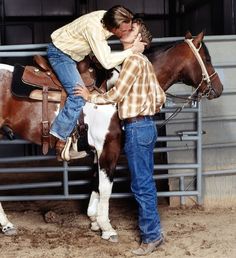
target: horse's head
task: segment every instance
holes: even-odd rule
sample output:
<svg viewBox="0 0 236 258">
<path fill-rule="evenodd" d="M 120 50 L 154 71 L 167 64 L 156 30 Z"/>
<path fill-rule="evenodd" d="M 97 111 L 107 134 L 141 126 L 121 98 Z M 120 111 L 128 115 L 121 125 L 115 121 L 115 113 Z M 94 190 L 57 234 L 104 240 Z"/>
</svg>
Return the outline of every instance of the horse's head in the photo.
<svg viewBox="0 0 236 258">
<path fill-rule="evenodd" d="M 196 89 L 202 96 L 206 96 L 209 99 L 213 99 L 218 97 L 222 94 L 223 86 L 218 75 L 215 70 L 211 62 L 211 58 L 208 51 L 206 46 L 203 41 L 204 33 L 202 32 L 193 38 L 189 31 L 185 36 L 185 42 L 187 51 L 185 51 L 186 56 L 187 56 L 185 65 L 183 67 L 182 76 L 183 74 L 182 81 L 187 84 L 193 85 Z"/>
</svg>

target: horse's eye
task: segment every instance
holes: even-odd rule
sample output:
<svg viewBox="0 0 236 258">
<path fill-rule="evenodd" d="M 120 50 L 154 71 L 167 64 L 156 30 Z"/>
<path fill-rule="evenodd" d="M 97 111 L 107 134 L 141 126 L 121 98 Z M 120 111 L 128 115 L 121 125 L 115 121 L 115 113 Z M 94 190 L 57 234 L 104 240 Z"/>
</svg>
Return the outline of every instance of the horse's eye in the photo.
<svg viewBox="0 0 236 258">
<path fill-rule="evenodd" d="M 95 70 L 93 68 L 89 68 L 89 72 L 91 73 Z"/>
</svg>

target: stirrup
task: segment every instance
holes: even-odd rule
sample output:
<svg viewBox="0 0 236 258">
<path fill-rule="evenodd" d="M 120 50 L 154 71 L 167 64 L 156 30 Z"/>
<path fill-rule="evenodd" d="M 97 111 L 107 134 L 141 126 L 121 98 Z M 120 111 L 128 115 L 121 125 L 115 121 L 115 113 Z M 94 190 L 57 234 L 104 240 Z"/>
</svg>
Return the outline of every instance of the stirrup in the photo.
<svg viewBox="0 0 236 258">
<path fill-rule="evenodd" d="M 69 155 L 70 147 L 72 142 L 72 138 L 71 137 L 67 137 L 66 143 L 64 148 L 61 153 L 61 156 L 62 160 L 69 161 L 70 159 L 70 153 Z"/>
<path fill-rule="evenodd" d="M 80 159 L 85 157 L 89 155 L 88 154 L 86 151 L 77 151 L 72 148 L 72 150 L 71 148 L 69 152 L 70 158 L 71 159 Z"/>
<path fill-rule="evenodd" d="M 72 142 L 72 137 L 68 137 L 64 148 L 61 153 L 61 159 L 67 161 L 75 159 L 80 159 L 85 157 L 89 155 L 87 153 L 86 151 L 77 151 L 77 147 L 76 149 Z"/>
</svg>

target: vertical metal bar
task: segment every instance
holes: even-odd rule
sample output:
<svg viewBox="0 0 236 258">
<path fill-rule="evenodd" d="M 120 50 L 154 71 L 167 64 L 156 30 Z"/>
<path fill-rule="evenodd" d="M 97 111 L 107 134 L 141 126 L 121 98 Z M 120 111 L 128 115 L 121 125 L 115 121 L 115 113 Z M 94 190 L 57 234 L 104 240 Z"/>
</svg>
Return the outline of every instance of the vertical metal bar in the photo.
<svg viewBox="0 0 236 258">
<path fill-rule="evenodd" d="M 198 193 L 197 197 L 197 201 L 200 206 L 203 202 L 202 193 L 202 115 L 201 102 L 198 102 L 198 106 L 197 121 L 197 130 L 198 134 L 197 147 L 197 162 L 198 166 L 197 171 L 197 189 Z"/>
<path fill-rule="evenodd" d="M 231 0 L 231 9 L 232 23 L 232 34 L 236 33 L 235 32 L 235 0 Z"/>
<path fill-rule="evenodd" d="M 0 34 L 1 38 L 0 43 L 2 45 L 6 44 L 6 31 L 5 16 L 5 0 L 1 0 L 0 2 L 0 6 L 1 10 L 0 9 L 1 15 L 1 23 L 0 28 L 1 28 L 0 32 L 1 30 L 1 36 Z"/>
<path fill-rule="evenodd" d="M 182 193 L 185 189 L 184 184 L 184 176 L 181 176 L 179 180 L 180 186 L 180 190 Z M 185 199 L 185 198 L 182 194 L 180 197 L 180 202 L 181 206 L 186 204 Z"/>
<path fill-rule="evenodd" d="M 63 184 L 64 196 L 67 197 L 68 197 L 69 193 L 68 185 L 69 187 L 68 180 L 68 164 L 65 160 L 63 163 L 63 169 L 64 167 L 63 174 Z"/>
</svg>

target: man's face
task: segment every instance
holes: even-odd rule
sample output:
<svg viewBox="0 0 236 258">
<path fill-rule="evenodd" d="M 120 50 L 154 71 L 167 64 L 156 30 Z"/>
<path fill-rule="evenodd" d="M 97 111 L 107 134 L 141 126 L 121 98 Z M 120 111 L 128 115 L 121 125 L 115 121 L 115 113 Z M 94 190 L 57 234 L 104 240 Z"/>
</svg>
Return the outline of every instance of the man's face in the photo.
<svg viewBox="0 0 236 258">
<path fill-rule="evenodd" d="M 123 22 L 119 27 L 120 28 L 115 28 L 111 30 L 112 33 L 119 38 L 123 37 L 124 36 L 131 31 L 132 22 L 128 23 Z"/>
<path fill-rule="evenodd" d="M 137 37 L 139 33 L 140 25 L 137 23 L 133 23 L 132 26 L 131 30 L 120 38 L 120 41 L 123 43 L 133 43 Z"/>
</svg>

